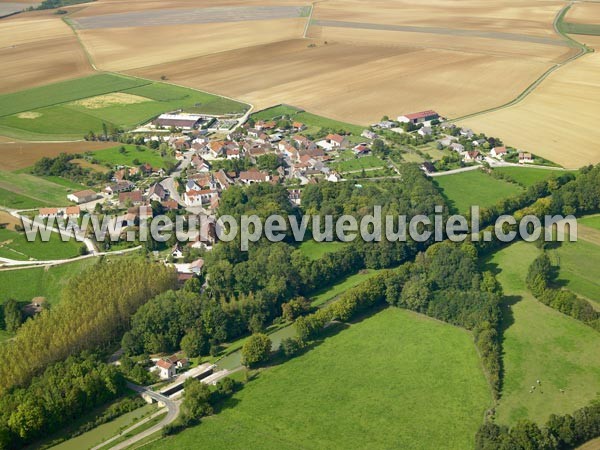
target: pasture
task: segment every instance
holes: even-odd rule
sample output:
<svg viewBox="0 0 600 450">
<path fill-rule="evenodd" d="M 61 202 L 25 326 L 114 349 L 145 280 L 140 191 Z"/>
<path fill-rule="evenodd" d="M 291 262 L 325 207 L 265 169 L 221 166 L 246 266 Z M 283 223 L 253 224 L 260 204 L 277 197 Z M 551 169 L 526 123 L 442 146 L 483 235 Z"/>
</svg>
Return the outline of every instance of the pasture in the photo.
<svg viewBox="0 0 600 450">
<path fill-rule="evenodd" d="M 84 245 L 83 242 L 79 242 L 72 240 L 63 243 L 58 233 L 52 233 L 49 242 L 44 242 L 39 238 L 31 242 L 27 240 L 25 234 L 6 229 L 0 229 L 0 257 L 16 260 L 28 261 L 32 259 L 37 260 L 49 260 L 68 259 L 79 255 L 80 248 Z"/>
<path fill-rule="evenodd" d="M 343 158 L 338 161 L 331 163 L 330 166 L 335 169 L 341 172 L 358 171 L 365 169 L 383 168 L 387 166 L 386 163 L 376 156 L 372 155 L 367 155 L 369 156 L 357 157 Z"/>
<path fill-rule="evenodd" d="M 197 112 L 216 114 L 241 113 L 246 109 L 247 105 L 202 92 L 171 85 L 112 74 L 99 74 L 93 76 L 54 84 L 10 94 L 0 95 L 0 133 L 8 136 L 33 140 L 48 139 L 69 139 L 80 138 L 90 131 L 100 134 L 104 129 L 119 128 L 128 129 L 147 121 L 163 112 L 174 110 L 180 108 L 189 108 Z"/>
<path fill-rule="evenodd" d="M 75 190 L 81 190 L 83 187 L 74 185 L 65 181 L 50 180 L 25 173 L 20 173 L 0 171 L 0 205 L 11 208 L 20 209 L 25 209 L 43 206 L 66 206 L 72 203 L 67 200 L 67 195 Z"/>
<path fill-rule="evenodd" d="M 594 243 L 584 240 L 580 237 L 577 242 L 565 242 L 559 247 L 553 251 L 554 256 L 560 265 L 559 282 L 568 289 L 579 295 L 588 299 L 600 309 L 600 247 Z"/>
<path fill-rule="evenodd" d="M 360 272 L 346 277 L 333 285 L 322 289 L 316 292 L 311 295 L 311 302 L 312 306 L 320 306 L 332 300 L 346 291 L 360 284 L 380 272 L 382 270 L 366 269 L 360 271 Z"/>
<path fill-rule="evenodd" d="M 293 448 L 360 448 L 463 449 L 473 447 L 475 433 L 491 400 L 491 395 L 482 372 L 470 333 L 407 311 L 389 308 L 326 339 L 315 348 L 285 363 L 262 372 L 242 390 L 227 401 L 219 414 L 202 420 L 201 424 L 174 436 L 149 445 L 150 449 L 170 448 L 195 449 L 201 441 L 205 447 L 228 450 L 253 448 L 270 449 Z"/>
<path fill-rule="evenodd" d="M 145 163 L 149 164 L 154 168 L 164 168 L 168 162 L 175 162 L 174 158 L 167 157 L 163 158 L 158 151 L 149 148 L 144 146 L 128 145 L 126 144 L 92 153 L 92 160 L 112 166 L 117 166 L 121 165 L 128 166 L 138 166 Z M 121 148 L 125 148 L 123 153 Z"/>
<path fill-rule="evenodd" d="M 565 414 L 587 405 L 597 394 L 600 389 L 600 335 L 591 328 L 542 304 L 533 297 L 526 288 L 525 279 L 529 265 L 539 254 L 539 250 L 532 244 L 520 242 L 500 250 L 489 259 L 488 267 L 496 272 L 505 294 L 503 304 L 504 338 L 503 342 L 504 388 L 496 412 L 497 420 L 499 424 L 513 425 L 520 419 L 527 418 L 541 424 L 547 420 L 550 414 Z M 539 378 L 541 385 L 530 391 Z"/>
<path fill-rule="evenodd" d="M 496 172 L 502 173 L 508 176 L 515 181 L 525 187 L 530 186 L 538 182 L 547 180 L 547 179 L 559 176 L 565 172 L 559 171 L 526 167 L 499 167 L 492 169 Z"/>
<path fill-rule="evenodd" d="M 0 270 L 0 284 L 3 288 L 0 291 L 0 303 L 4 303 L 7 299 L 12 298 L 18 301 L 28 302 L 35 297 L 45 297 L 50 304 L 58 302 L 63 288 L 69 281 L 73 277 L 77 275 L 87 268 L 95 264 L 99 260 L 96 258 L 89 258 L 51 267 L 39 267 L 10 270 Z"/>
<path fill-rule="evenodd" d="M 433 181 L 448 201 L 450 208 L 460 213 L 464 214 L 470 211 L 470 207 L 476 205 L 480 207 L 490 207 L 502 199 L 519 194 L 522 188 L 512 183 L 493 178 L 480 170 L 474 170 L 465 172 L 437 177 Z"/>
</svg>

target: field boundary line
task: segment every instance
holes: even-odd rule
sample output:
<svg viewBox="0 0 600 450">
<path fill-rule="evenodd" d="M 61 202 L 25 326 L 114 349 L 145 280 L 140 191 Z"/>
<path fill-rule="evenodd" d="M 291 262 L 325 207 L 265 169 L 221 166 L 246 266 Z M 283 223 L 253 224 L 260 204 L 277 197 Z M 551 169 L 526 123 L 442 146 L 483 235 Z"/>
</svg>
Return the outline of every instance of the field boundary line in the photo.
<svg viewBox="0 0 600 450">
<path fill-rule="evenodd" d="M 578 48 L 579 52 L 563 61 L 555 64 L 548 69 L 534 81 L 514 99 L 504 104 L 477 112 L 465 115 L 455 118 L 449 119 L 450 122 L 455 122 L 471 118 L 496 111 L 513 106 L 523 100 L 528 96 L 545 80 L 555 71 L 569 63 L 574 61 L 583 56 L 589 53 L 593 53 L 594 50 L 575 40 L 562 31 L 561 26 L 562 21 L 569 10 L 575 3 L 572 1 L 561 9 L 556 16 L 553 22 L 553 27 L 556 33 L 560 35 L 572 48 Z"/>
</svg>

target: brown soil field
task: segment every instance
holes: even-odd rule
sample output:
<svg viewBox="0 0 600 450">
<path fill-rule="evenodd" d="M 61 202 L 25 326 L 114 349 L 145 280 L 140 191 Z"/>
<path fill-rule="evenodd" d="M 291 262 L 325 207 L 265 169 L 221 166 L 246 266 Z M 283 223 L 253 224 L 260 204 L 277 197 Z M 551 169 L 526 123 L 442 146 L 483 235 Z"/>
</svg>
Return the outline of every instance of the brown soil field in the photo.
<svg viewBox="0 0 600 450">
<path fill-rule="evenodd" d="M 498 0 L 491 2 L 487 0 L 468 0 L 464 1 L 430 0 L 426 2 L 416 2 L 412 0 L 397 0 L 393 2 L 378 0 L 366 2 L 359 0 L 329 0 L 316 3 L 313 18 L 359 22 L 420 26 L 432 26 L 462 29 L 497 31 L 543 36 L 556 36 L 551 24 L 557 13 L 565 3 L 557 0 L 536 1 Z"/>
<path fill-rule="evenodd" d="M 37 161 L 43 157 L 54 157 L 62 153 L 80 153 L 114 147 L 115 144 L 110 142 L 79 142 L 57 143 L 20 143 L 22 142 L 9 143 L 0 141 L 0 170 L 11 171 L 32 166 Z"/>
<path fill-rule="evenodd" d="M 343 27 L 311 26 L 309 36 L 317 38 L 321 41 L 334 42 L 343 42 L 351 44 L 366 44 L 380 46 L 412 47 L 459 51 L 463 52 L 525 58 L 553 63 L 562 61 L 567 58 L 571 51 L 570 47 L 559 45 L 547 45 L 538 43 L 507 40 L 424 33 L 418 33 L 397 31 L 356 29 Z"/>
<path fill-rule="evenodd" d="M 318 114 L 359 124 L 368 124 L 380 119 L 383 114 L 394 115 L 409 111 L 433 108 L 445 115 L 454 116 L 491 107 L 514 98 L 537 76 L 544 71 L 549 63 L 525 58 L 419 48 L 331 43 L 310 48 L 306 40 L 293 40 L 181 61 L 176 65 L 167 64 L 131 71 L 137 75 L 157 79 L 165 73 L 172 82 L 193 87 L 201 87 L 210 91 L 249 101 L 258 109 L 281 103 L 292 104 Z M 214 76 L 215 66 L 219 71 L 219 77 Z"/>
<path fill-rule="evenodd" d="M 566 22 L 586 24 L 600 24 L 600 3 L 575 3 L 571 8 L 567 14 L 565 18 Z"/>
<path fill-rule="evenodd" d="M 600 53 L 598 51 L 586 55 L 554 72 L 531 94 L 519 103 L 511 107 L 465 120 L 459 124 L 503 138 L 507 144 L 532 152 L 569 168 L 577 168 L 583 165 L 600 162 L 600 129 L 597 125 L 598 115 L 600 108 L 600 79 L 597 75 L 600 71 Z M 600 50 L 600 37 L 584 36 L 574 36 L 574 38 Z"/>
<path fill-rule="evenodd" d="M 109 70 L 124 70 L 164 63 L 170 63 L 191 57 L 220 52 L 301 37 L 307 18 L 228 23 L 218 23 L 195 25 L 183 25 L 87 30 L 80 30 L 79 35 L 99 68 Z M 150 33 L 152 37 L 152 45 L 148 41 Z M 179 66 L 177 62 L 168 66 Z"/>
<path fill-rule="evenodd" d="M 83 51 L 71 29 L 61 20 L 57 17 L 52 17 L 32 13 L 28 13 L 0 20 L 0 67 L 2 67 L 2 82 L 0 82 L 0 93 L 11 92 L 63 80 L 90 74 L 92 70 Z"/>
<path fill-rule="evenodd" d="M 7 229 L 14 230 L 16 225 L 21 225 L 21 221 L 7 212 L 3 211 L 0 211 L 0 226 L 5 226 Z"/>
</svg>

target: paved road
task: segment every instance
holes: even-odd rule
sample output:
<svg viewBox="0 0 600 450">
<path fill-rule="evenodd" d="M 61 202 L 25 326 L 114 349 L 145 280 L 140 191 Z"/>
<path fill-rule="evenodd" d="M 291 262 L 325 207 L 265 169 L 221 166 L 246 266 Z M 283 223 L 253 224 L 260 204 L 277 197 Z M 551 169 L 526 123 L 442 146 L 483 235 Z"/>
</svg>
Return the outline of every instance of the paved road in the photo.
<svg viewBox="0 0 600 450">
<path fill-rule="evenodd" d="M 111 450 L 119 450 L 124 449 L 141 440 L 159 431 L 165 426 L 171 423 L 178 417 L 180 409 L 180 400 L 173 400 L 158 393 L 141 386 L 136 385 L 128 382 L 127 386 L 131 389 L 141 394 L 146 394 L 155 400 L 164 403 L 168 411 L 166 417 L 160 422 L 138 434 L 112 447 Z M 113 440 L 117 438 L 117 435 Z"/>
<path fill-rule="evenodd" d="M 428 173 L 427 175 L 431 177 L 436 177 L 455 174 L 465 172 L 481 169 L 481 165 L 477 165 L 473 166 L 470 166 L 452 170 L 441 172 Z"/>
</svg>

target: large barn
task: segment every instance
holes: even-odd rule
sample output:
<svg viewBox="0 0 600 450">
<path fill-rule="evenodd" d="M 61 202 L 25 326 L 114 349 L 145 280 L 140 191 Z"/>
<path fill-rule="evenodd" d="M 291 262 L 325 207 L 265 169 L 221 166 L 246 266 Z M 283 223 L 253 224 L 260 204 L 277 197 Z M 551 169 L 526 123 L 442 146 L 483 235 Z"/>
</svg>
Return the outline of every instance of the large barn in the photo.
<svg viewBox="0 0 600 450">
<path fill-rule="evenodd" d="M 154 121 L 154 125 L 167 128 L 171 128 L 172 127 L 182 129 L 187 129 L 189 130 L 197 128 L 203 117 L 201 115 L 193 114 L 162 114 Z"/>
</svg>

